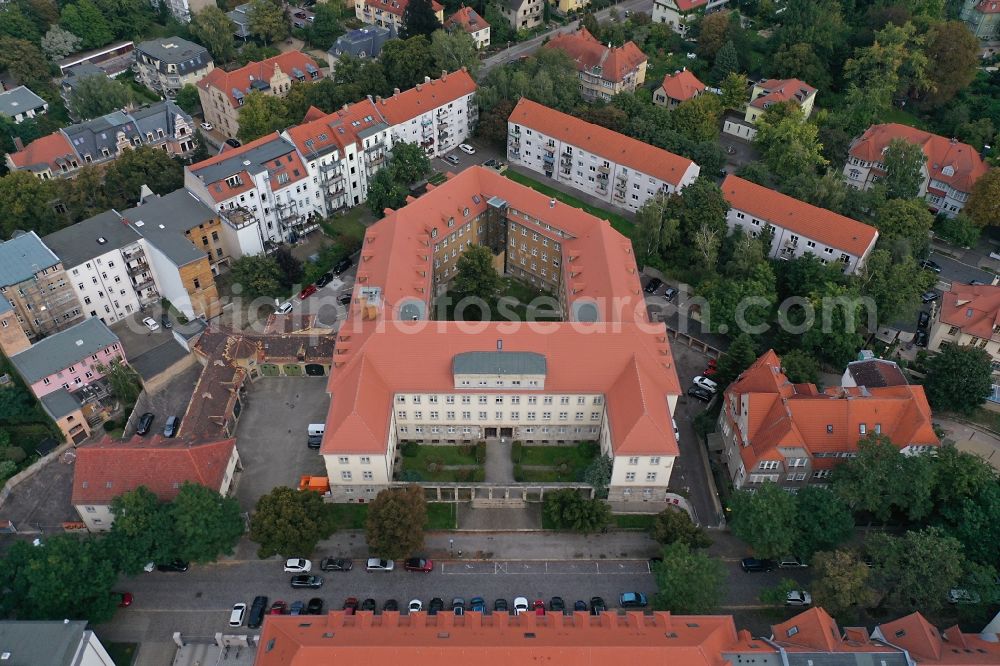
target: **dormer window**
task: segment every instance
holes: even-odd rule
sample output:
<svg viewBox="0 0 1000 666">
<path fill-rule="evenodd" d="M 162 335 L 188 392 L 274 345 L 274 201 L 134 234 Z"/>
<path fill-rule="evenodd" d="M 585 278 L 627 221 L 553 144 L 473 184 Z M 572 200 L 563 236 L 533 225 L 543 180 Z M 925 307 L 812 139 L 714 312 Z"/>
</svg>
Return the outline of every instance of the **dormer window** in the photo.
<svg viewBox="0 0 1000 666">
<path fill-rule="evenodd" d="M 942 174 L 949 177 L 954 176 L 955 172 L 954 168 L 950 165 L 946 165 L 942 170 Z"/>
</svg>

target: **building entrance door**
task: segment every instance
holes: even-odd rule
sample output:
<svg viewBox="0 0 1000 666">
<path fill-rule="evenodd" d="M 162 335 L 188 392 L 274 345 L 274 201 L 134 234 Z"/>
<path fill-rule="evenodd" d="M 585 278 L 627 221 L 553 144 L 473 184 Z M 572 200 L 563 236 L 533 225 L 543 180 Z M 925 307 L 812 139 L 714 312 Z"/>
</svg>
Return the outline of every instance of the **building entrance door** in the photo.
<svg viewBox="0 0 1000 666">
<path fill-rule="evenodd" d="M 493 427 L 488 427 L 484 429 L 485 437 L 489 438 L 497 436 L 497 428 Z"/>
</svg>

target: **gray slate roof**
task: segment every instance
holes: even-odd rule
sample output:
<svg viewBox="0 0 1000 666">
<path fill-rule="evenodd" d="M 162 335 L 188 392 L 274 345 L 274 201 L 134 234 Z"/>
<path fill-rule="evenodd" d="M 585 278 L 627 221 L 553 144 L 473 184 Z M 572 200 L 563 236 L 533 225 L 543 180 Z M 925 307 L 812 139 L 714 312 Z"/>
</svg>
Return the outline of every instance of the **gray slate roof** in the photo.
<svg viewBox="0 0 1000 666">
<path fill-rule="evenodd" d="M 159 62 L 156 68 L 162 73 L 167 74 L 167 64 L 176 64 L 176 73 L 182 76 L 188 73 L 205 68 L 212 60 L 206 48 L 179 37 L 174 36 L 151 40 L 139 43 L 135 48 L 137 60 L 142 53 Z"/>
<path fill-rule="evenodd" d="M 74 66 L 68 69 L 64 72 L 64 76 L 61 82 L 62 86 L 71 90 L 83 79 L 92 76 L 100 76 L 107 77 L 107 73 L 102 69 L 88 61 Z"/>
<path fill-rule="evenodd" d="M 546 360 L 544 355 L 532 352 L 514 352 L 490 351 L 488 352 L 466 352 L 455 355 L 453 359 L 453 374 L 516 375 L 524 374 L 537 375 L 546 375 Z"/>
<path fill-rule="evenodd" d="M 19 283 L 32 277 L 36 272 L 59 263 L 58 257 L 44 245 L 35 232 L 31 231 L 0 244 L 0 286 L 7 286 Z"/>
<path fill-rule="evenodd" d="M 253 175 L 265 172 L 269 169 L 264 164 L 295 151 L 295 147 L 284 138 L 274 134 L 271 140 L 247 150 L 239 152 L 231 157 L 192 172 L 206 185 L 222 180 L 234 174 L 246 171 Z"/>
<path fill-rule="evenodd" d="M 2 314 L 13 310 L 13 307 L 9 301 L 4 296 L 0 295 L 0 314 Z"/>
<path fill-rule="evenodd" d="M 53 251 L 67 269 L 80 265 L 100 255 L 115 249 L 120 249 L 140 239 L 140 234 L 126 224 L 114 210 L 109 210 L 48 235 L 42 239 L 45 245 Z"/>
<path fill-rule="evenodd" d="M 40 401 L 44 409 L 53 420 L 57 420 L 79 409 L 81 405 L 80 401 L 72 394 L 64 388 L 59 389 L 42 397 Z"/>
<path fill-rule="evenodd" d="M 12 356 L 10 360 L 27 382 L 34 383 L 75 363 L 119 341 L 118 337 L 98 318 L 90 318 L 69 328 L 49 336 L 35 343 L 32 347 Z"/>
<path fill-rule="evenodd" d="M 347 54 L 358 57 L 364 52 L 364 57 L 377 58 L 383 45 L 393 36 L 390 29 L 375 25 L 370 25 L 347 32 L 338 38 L 328 51 L 329 54 L 336 56 Z"/>
<path fill-rule="evenodd" d="M 24 86 L 20 86 L 7 91 L 0 93 L 0 113 L 13 117 L 20 113 L 26 112 L 30 110 L 45 107 L 46 101 Z"/>
<path fill-rule="evenodd" d="M 184 232 L 215 217 L 216 213 L 187 190 L 182 188 L 163 196 L 150 198 L 136 207 L 123 211 L 121 214 L 137 232 L 147 239 L 155 248 L 164 254 L 177 266 L 182 266 L 206 256 L 204 252 L 198 249 L 184 236 Z"/>
<path fill-rule="evenodd" d="M 22 621 L 0 621 L 0 647 L 4 653 L 10 653 L 10 660 L 3 663 L 13 666 L 30 666 L 38 664 L 49 666 L 71 666 L 76 663 L 75 656 L 83 638 L 87 621 Z"/>
<path fill-rule="evenodd" d="M 131 145 L 137 137 L 141 145 L 162 142 L 156 130 L 163 129 L 166 138 L 175 132 L 175 119 L 179 115 L 185 118 L 188 123 L 192 122 L 190 116 L 170 100 L 150 105 L 128 114 L 119 110 L 95 119 L 67 127 L 62 130 L 80 158 L 89 153 L 96 162 L 103 159 L 102 148 L 107 148 L 112 156 L 117 155 L 117 134 L 122 131 Z M 152 141 L 147 140 L 146 133 L 152 133 L 153 137 Z"/>
</svg>

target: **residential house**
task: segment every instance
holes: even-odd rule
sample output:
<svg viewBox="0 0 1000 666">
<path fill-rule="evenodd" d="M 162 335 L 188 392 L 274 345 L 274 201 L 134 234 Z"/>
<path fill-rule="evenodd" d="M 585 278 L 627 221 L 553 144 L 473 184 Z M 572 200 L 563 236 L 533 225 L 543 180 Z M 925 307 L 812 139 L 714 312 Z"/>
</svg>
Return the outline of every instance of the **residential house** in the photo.
<svg viewBox="0 0 1000 666">
<path fill-rule="evenodd" d="M 374 25 L 368 25 L 361 28 L 351 30 L 338 37 L 327 53 L 327 60 L 331 73 L 335 76 L 336 64 L 343 55 L 347 54 L 359 59 L 372 58 L 378 58 L 382 47 L 392 36 L 392 30 Z"/>
<path fill-rule="evenodd" d="M 690 160 L 616 132 L 522 98 L 508 119 L 508 143 L 507 156 L 511 163 L 530 169 L 613 205 L 633 211 L 661 192 L 674 193 L 696 180 L 700 171 L 699 166 Z"/>
<path fill-rule="evenodd" d="M 29 171 L 39 178 L 72 177 L 82 167 L 89 164 L 107 164 L 117 159 L 125 150 L 145 146 L 163 149 L 173 155 L 186 155 L 195 149 L 194 122 L 190 116 L 169 100 L 130 112 L 116 111 L 99 118 L 66 127 L 32 142 L 23 148 L 6 156 L 8 169 Z"/>
<path fill-rule="evenodd" d="M 139 43 L 135 49 L 137 78 L 145 86 L 172 99 L 176 96 L 177 92 L 186 85 L 194 85 L 214 69 L 213 59 L 205 47 L 175 36 L 164 38 L 159 38 Z"/>
<path fill-rule="evenodd" d="M 0 93 L 0 115 L 6 115 L 18 124 L 26 120 L 47 112 L 49 103 L 24 86 L 19 86 Z"/>
<path fill-rule="evenodd" d="M 31 342 L 19 321 L 20 315 L 8 299 L 0 294 L 0 351 L 7 357 L 31 347 Z"/>
<path fill-rule="evenodd" d="M 235 138 L 239 130 L 239 112 L 246 95 L 252 92 L 283 97 L 288 93 L 293 82 L 313 82 L 321 79 L 323 74 L 316 62 L 309 56 L 299 51 L 290 51 L 259 62 L 252 62 L 236 70 L 229 72 L 216 67 L 196 84 L 198 89 L 205 120 L 229 138 Z"/>
<path fill-rule="evenodd" d="M 110 78 L 104 70 L 96 65 L 88 61 L 85 61 L 71 67 L 66 68 L 60 81 L 60 96 L 72 120 L 77 121 L 81 120 L 72 112 L 71 99 L 80 81 L 92 76 L 97 76 Z"/>
<path fill-rule="evenodd" d="M 515 31 L 530 30 L 540 25 L 544 17 L 544 3 L 548 0 L 501 0 L 499 7 L 502 13 Z"/>
<path fill-rule="evenodd" d="M 87 620 L 66 620 L 49 621 L 9 620 L 0 621 L 0 645 L 5 656 L 4 660 L 12 666 L 18 665 L 41 664 L 48 666 L 115 666 L 115 662 L 94 632 L 87 628 Z"/>
<path fill-rule="evenodd" d="M 815 206 L 731 174 L 726 177 L 721 186 L 723 194 L 730 206 L 726 219 L 730 229 L 740 228 L 754 238 L 769 228 L 773 233 L 768 257 L 789 260 L 811 253 L 823 263 L 840 262 L 845 273 L 854 274 L 863 267 L 878 238 L 877 228 Z"/>
<path fill-rule="evenodd" d="M 751 141 L 756 134 L 755 122 L 773 104 L 791 102 L 799 107 L 805 120 L 810 116 L 814 106 L 817 90 L 806 83 L 797 79 L 779 80 L 772 79 L 759 82 L 753 85 L 750 100 L 746 107 L 743 119 L 727 118 L 723 125 L 723 131 Z"/>
<path fill-rule="evenodd" d="M 551 4 L 563 15 L 569 14 L 571 12 L 580 12 L 585 10 L 590 4 L 590 0 L 552 0 Z"/>
<path fill-rule="evenodd" d="M 948 345 L 974 346 L 985 350 L 993 360 L 994 373 L 1000 373 L 1000 286 L 952 283 L 951 290 L 943 294 L 940 303 L 940 307 L 936 309 L 929 336 L 928 350 L 937 351 Z"/>
<path fill-rule="evenodd" d="M 975 36 L 982 42 L 989 42 L 1000 38 L 1000 0 L 962 0 L 959 16 L 960 20 L 964 21 Z"/>
<path fill-rule="evenodd" d="M 555 49 L 564 52 L 575 64 L 579 73 L 582 97 L 587 100 L 596 100 L 607 101 L 620 92 L 633 92 L 644 83 L 648 58 L 631 40 L 622 46 L 613 48 L 601 43 L 585 28 L 581 28 L 575 32 L 557 35 L 544 44 L 543 48 Z"/>
<path fill-rule="evenodd" d="M 89 318 L 75 325 L 36 342 L 29 348 L 10 357 L 11 362 L 37 398 L 41 398 L 60 389 L 73 392 L 100 380 L 104 375 L 101 369 L 116 360 L 127 363 L 124 351 L 118 337 L 98 318 Z"/>
<path fill-rule="evenodd" d="M 667 74 L 662 83 L 653 93 L 653 103 L 673 110 L 682 102 L 692 99 L 705 91 L 707 86 L 703 83 L 691 72 L 685 68 L 672 74 Z"/>
<path fill-rule="evenodd" d="M 783 372 L 780 358 L 770 349 L 745 371 L 725 390 L 718 424 L 724 447 L 724 459 L 734 488 L 754 488 L 765 482 L 773 482 L 792 491 L 809 483 L 825 483 L 834 468 L 846 460 L 857 456 L 859 440 L 873 433 L 884 435 L 906 456 L 931 451 L 941 444 L 932 425 L 931 412 L 922 386 L 902 384 L 831 387 L 821 391 L 813 384 L 793 384 Z"/>
<path fill-rule="evenodd" d="M 729 0 L 654 0 L 652 19 L 653 23 L 667 24 L 677 33 L 685 35 L 693 22 L 698 18 L 706 13 L 722 10 L 727 4 Z"/>
<path fill-rule="evenodd" d="M 165 0 L 167 7 L 173 16 L 179 21 L 183 23 L 189 23 L 194 14 L 208 7 L 216 7 L 217 5 L 211 0 Z"/>
<path fill-rule="evenodd" d="M 55 391 L 46 394 L 39 399 L 42 408 L 57 426 L 63 435 L 64 441 L 79 444 L 89 438 L 92 431 L 85 410 L 85 403 L 79 395 L 64 388 L 60 388 Z"/>
<path fill-rule="evenodd" d="M 365 24 L 378 26 L 390 29 L 394 35 L 399 33 L 403 26 L 403 16 L 409 0 L 354 0 L 356 18 Z M 444 24 L 444 6 L 435 0 L 431 0 L 432 8 L 439 23 Z"/>
<path fill-rule="evenodd" d="M 490 24 L 471 7 L 463 6 L 448 18 L 444 25 L 445 30 L 462 30 L 472 37 L 477 49 L 482 49 L 490 45 Z"/>
<path fill-rule="evenodd" d="M 988 171 L 988 166 L 972 146 L 928 132 L 900 124 L 892 123 L 871 126 L 865 133 L 852 142 L 844 172 L 848 184 L 856 189 L 867 190 L 887 174 L 882 159 L 891 142 L 896 139 L 901 139 L 920 146 L 926 159 L 921 171 L 922 178 L 918 195 L 925 199 L 931 209 L 952 218 L 964 208 L 975 182 Z"/>
<path fill-rule="evenodd" d="M 127 441 L 114 440 L 107 436 L 98 442 L 76 448 L 71 502 L 90 532 L 105 532 L 111 529 L 114 519 L 110 504 L 116 497 L 144 486 L 164 502 L 174 500 L 184 483 L 196 483 L 226 496 L 231 492 L 235 475 L 240 468 L 240 458 L 233 438 L 210 441 L 190 441 L 180 437 L 166 438 L 158 434 L 148 437 L 136 436 Z"/>
<path fill-rule="evenodd" d="M 6 303 L 0 310 L 8 314 L 1 324 L 5 329 L 17 325 L 28 340 L 32 341 L 68 328 L 81 321 L 83 316 L 69 279 L 59 258 L 48 249 L 37 235 L 32 231 L 0 243 L 0 295 Z M 16 347 L 23 346 L 18 334 L 11 339 Z M 14 352 L 4 348 L 8 355 Z"/>
<path fill-rule="evenodd" d="M 245 40 L 251 36 L 249 15 L 250 11 L 250 3 L 246 3 L 237 6 L 232 10 L 226 13 L 233 27 L 234 35 Z"/>
</svg>

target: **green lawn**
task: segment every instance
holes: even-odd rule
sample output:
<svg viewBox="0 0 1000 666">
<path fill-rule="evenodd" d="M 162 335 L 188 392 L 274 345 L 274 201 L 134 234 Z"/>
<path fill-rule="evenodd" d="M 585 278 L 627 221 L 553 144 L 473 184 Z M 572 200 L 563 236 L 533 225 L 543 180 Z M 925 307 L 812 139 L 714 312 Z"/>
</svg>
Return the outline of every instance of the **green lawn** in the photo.
<svg viewBox="0 0 1000 666">
<path fill-rule="evenodd" d="M 547 468 L 543 469 L 522 469 L 519 475 L 515 474 L 519 482 L 538 483 L 561 482 L 574 482 L 577 480 L 573 470 L 563 473 L 554 468 Z"/>
<path fill-rule="evenodd" d="M 456 529 L 457 525 L 456 506 L 454 503 L 429 503 L 427 507 L 428 523 L 427 530 L 451 530 Z"/>
<path fill-rule="evenodd" d="M 434 462 L 440 465 L 476 465 L 475 446 L 467 448 L 456 445 L 426 445 L 408 444 L 406 453 L 410 453 L 410 447 L 416 450 L 416 455 L 402 455 L 404 468 L 424 469 L 428 463 Z"/>
<path fill-rule="evenodd" d="M 355 246 L 360 246 L 363 240 L 365 229 L 364 221 L 371 217 L 370 211 L 365 206 L 357 206 L 341 216 L 335 215 L 322 223 L 323 231 L 332 239 L 337 240 L 341 238 L 351 242 Z"/>
<path fill-rule="evenodd" d="M 552 295 L 516 278 L 507 277 L 503 279 L 506 287 L 489 314 L 489 321 L 561 321 L 562 318 L 558 311 L 550 308 L 557 307 L 557 299 L 552 297 L 554 302 L 531 308 L 531 314 L 529 318 L 529 305 L 536 297 Z M 454 304 L 454 296 L 447 292 L 438 297 L 433 306 L 433 316 L 437 319 L 448 321 L 455 321 Z M 464 316 L 481 316 L 480 308 L 470 307 Z"/>
<path fill-rule="evenodd" d="M 648 530 L 651 526 L 655 518 L 655 514 L 632 514 L 628 515 L 613 515 L 613 522 L 617 527 L 627 529 L 637 529 Z"/>
<path fill-rule="evenodd" d="M 134 660 L 138 644 L 134 643 L 128 643 L 110 642 L 104 644 L 106 650 L 116 666 L 131 666 Z"/>
<path fill-rule="evenodd" d="M 368 504 L 358 504 L 352 503 L 348 504 L 334 503 L 325 505 L 333 516 L 335 521 L 336 530 L 360 529 L 364 529 L 368 508 Z"/>
<path fill-rule="evenodd" d="M 599 218 L 609 220 L 614 228 L 623 234 L 630 235 L 633 223 L 621 215 L 586 203 L 572 196 L 534 179 L 520 174 L 508 169 L 505 175 L 512 180 L 572 206 L 579 208 Z"/>
</svg>

